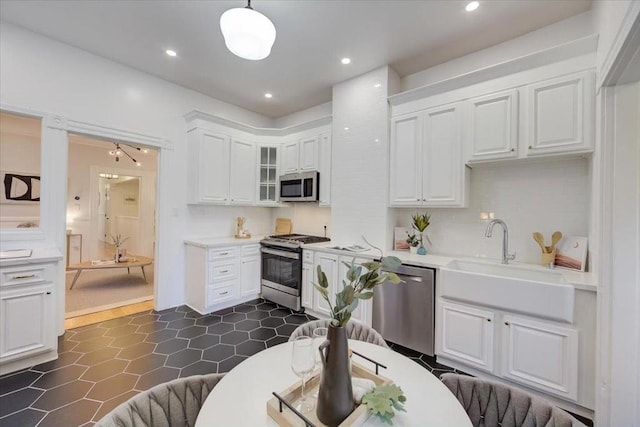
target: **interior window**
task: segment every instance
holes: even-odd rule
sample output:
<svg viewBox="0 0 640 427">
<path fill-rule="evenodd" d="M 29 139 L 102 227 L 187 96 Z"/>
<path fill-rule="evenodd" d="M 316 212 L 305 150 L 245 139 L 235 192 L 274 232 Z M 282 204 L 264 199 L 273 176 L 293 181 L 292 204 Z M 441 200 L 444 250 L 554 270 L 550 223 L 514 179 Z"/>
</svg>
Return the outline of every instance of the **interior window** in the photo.
<svg viewBox="0 0 640 427">
<path fill-rule="evenodd" d="M 40 224 L 41 152 L 41 119 L 1 111 L 0 116 L 0 228 L 6 229 L 25 228 L 38 228 Z"/>
</svg>

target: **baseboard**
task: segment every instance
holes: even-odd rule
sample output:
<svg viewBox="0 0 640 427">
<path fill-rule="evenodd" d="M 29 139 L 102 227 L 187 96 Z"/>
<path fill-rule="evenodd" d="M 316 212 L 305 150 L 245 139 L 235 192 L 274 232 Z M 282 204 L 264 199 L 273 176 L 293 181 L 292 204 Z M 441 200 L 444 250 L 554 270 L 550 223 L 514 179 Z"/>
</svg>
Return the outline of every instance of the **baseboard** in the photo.
<svg viewBox="0 0 640 427">
<path fill-rule="evenodd" d="M 67 319 L 93 313 L 112 309 L 142 302 L 153 300 L 155 296 L 152 295 L 148 296 L 132 299 L 110 304 L 71 312 L 65 313 L 65 319 Z"/>
</svg>

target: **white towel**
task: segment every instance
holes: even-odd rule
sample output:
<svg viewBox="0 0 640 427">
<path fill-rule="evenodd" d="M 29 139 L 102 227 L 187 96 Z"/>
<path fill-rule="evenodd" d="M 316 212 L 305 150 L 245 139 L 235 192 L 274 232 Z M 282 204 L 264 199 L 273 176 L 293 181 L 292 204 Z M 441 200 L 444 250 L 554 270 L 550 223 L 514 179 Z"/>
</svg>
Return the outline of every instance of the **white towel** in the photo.
<svg viewBox="0 0 640 427">
<path fill-rule="evenodd" d="M 375 388 L 375 382 L 369 379 L 352 377 L 353 398 L 356 404 L 360 404 L 363 396 Z"/>
</svg>

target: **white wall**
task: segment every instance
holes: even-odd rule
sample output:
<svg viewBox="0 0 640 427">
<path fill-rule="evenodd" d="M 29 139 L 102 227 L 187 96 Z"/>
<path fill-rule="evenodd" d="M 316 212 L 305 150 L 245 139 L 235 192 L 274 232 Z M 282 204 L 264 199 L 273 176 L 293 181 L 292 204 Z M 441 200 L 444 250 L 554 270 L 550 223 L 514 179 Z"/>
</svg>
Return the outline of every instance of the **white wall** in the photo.
<svg viewBox="0 0 640 427">
<path fill-rule="evenodd" d="M 640 424 L 640 325 L 640 114 L 640 82 L 628 85 L 616 86 L 615 91 L 615 135 L 613 153 L 612 201 L 613 207 L 611 270 L 611 342 L 610 357 L 611 380 L 610 387 L 611 395 L 610 426 L 635 426 Z"/>
<path fill-rule="evenodd" d="M 633 5 L 638 0 L 598 0 L 594 2 L 592 9 L 595 28 L 599 35 L 597 57 L 597 68 L 598 72 L 601 77 L 608 73 L 614 59 L 618 53 L 621 46 L 617 44 L 623 40 L 626 35 L 619 34 L 623 30 L 623 22 L 630 11 Z"/>
<path fill-rule="evenodd" d="M 594 34 L 593 18 L 591 10 L 505 42 L 493 46 L 404 77 L 401 82 L 402 91 L 413 89 L 493 65 L 512 59 L 530 54 Z"/>
<path fill-rule="evenodd" d="M 389 107 L 387 102 L 390 73 L 396 74 L 386 66 L 333 86 L 332 159 L 332 204 L 331 213 L 332 233 L 337 244 L 361 243 L 363 234 L 373 244 L 380 247 L 386 246 L 386 234 L 388 194 Z M 380 87 L 373 86 L 380 83 Z"/>
<path fill-rule="evenodd" d="M 36 137 L 21 135 L 17 135 L 10 133 L 2 133 L 0 136 L 2 142 L 0 146 L 0 171 L 26 173 L 40 176 L 40 139 Z M 4 203 L 0 204 L 0 227 L 12 228 L 25 221 L 38 221 L 40 216 L 40 203 L 36 202 L 29 203 Z"/>
<path fill-rule="evenodd" d="M 313 107 L 278 118 L 274 122 L 274 127 L 279 128 L 285 128 L 294 125 L 311 121 L 332 115 L 332 102 L 328 102 Z"/>
<path fill-rule="evenodd" d="M 331 237 L 332 228 L 331 227 L 331 208 L 327 207 L 319 207 L 317 203 L 293 203 L 289 206 L 275 209 L 273 212 L 274 223 L 276 218 L 287 218 L 292 220 L 292 231 L 296 233 L 307 234 L 317 236 L 324 236 L 324 226 L 327 225 L 327 237 Z"/>
<path fill-rule="evenodd" d="M 508 163 L 490 166 L 474 167 L 471 172 L 470 202 L 468 208 L 456 209 L 444 209 L 440 208 L 424 209 L 397 208 L 390 211 L 395 225 L 409 227 L 411 223 L 411 215 L 416 212 L 427 212 L 431 214 L 431 224 L 426 232 L 434 246 L 430 249 L 433 253 L 486 257 L 497 259 L 501 258 L 502 232 L 498 226 L 490 239 L 483 236 L 488 222 L 480 219 L 480 212 L 494 212 L 495 217 L 505 220 L 509 230 L 509 250 L 517 252 L 516 261 L 537 264 L 540 260 L 540 249 L 531 236 L 533 231 L 542 232 L 550 245 L 550 235 L 557 230 L 566 235 L 587 236 L 589 227 L 589 198 L 590 193 L 588 163 L 586 159 L 567 160 L 554 160 L 522 164 Z"/>
<path fill-rule="evenodd" d="M 184 300 L 184 236 L 189 235 L 228 235 L 226 224 L 233 224 L 236 216 L 243 214 L 244 210 L 234 208 L 194 212 L 186 206 L 186 125 L 182 115 L 195 109 L 226 118 L 259 127 L 273 127 L 273 121 L 269 118 L 217 100 L 28 31 L 14 25 L 3 22 L 0 28 L 0 103 L 56 114 L 78 121 L 124 130 L 166 139 L 173 148 L 162 150 L 160 157 L 159 196 L 159 228 L 161 236 L 156 263 L 156 306 L 160 309 L 181 304 Z M 62 216 L 55 223 L 64 234 L 65 220 Z M 60 174 L 66 172 L 67 164 L 54 165 Z M 64 252 L 62 241 L 48 242 Z M 208 215 L 220 216 L 214 220 L 209 220 Z M 56 188 L 63 195 L 67 188 Z"/>
</svg>

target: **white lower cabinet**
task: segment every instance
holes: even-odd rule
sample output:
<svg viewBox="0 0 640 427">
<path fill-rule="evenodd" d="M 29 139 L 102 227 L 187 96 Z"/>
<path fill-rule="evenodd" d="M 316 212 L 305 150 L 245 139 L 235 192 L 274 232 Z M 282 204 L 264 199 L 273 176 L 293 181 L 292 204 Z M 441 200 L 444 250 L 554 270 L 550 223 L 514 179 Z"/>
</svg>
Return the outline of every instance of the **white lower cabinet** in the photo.
<svg viewBox="0 0 640 427">
<path fill-rule="evenodd" d="M 502 324 L 503 350 L 501 368 L 501 373 L 503 377 L 573 400 L 577 400 L 578 384 L 578 331 L 572 328 L 558 326 L 510 315 L 504 315 Z"/>
<path fill-rule="evenodd" d="M 259 245 L 255 243 L 226 247 L 220 246 L 208 247 L 186 243 L 186 303 L 195 310 L 202 314 L 209 313 L 241 303 L 258 297 L 260 290 L 260 280 L 261 264 L 259 252 Z"/>
<path fill-rule="evenodd" d="M 314 271 L 316 271 L 319 265 L 327 277 L 329 288 L 328 289 L 330 300 L 334 301 L 335 297 L 336 287 L 338 282 L 339 266 L 338 267 L 339 256 L 335 254 L 317 252 L 315 255 Z M 328 304 L 319 292 L 315 291 L 313 295 L 314 300 L 313 305 L 313 310 L 318 313 L 327 316 L 331 316 L 330 306 Z"/>
<path fill-rule="evenodd" d="M 490 311 L 442 301 L 441 338 L 441 354 L 485 371 L 492 372 L 494 355 L 494 314 Z"/>
<path fill-rule="evenodd" d="M 458 304 L 441 298 L 437 354 L 438 358 L 457 362 L 474 369 L 484 371 L 497 377 L 519 383 L 545 393 L 576 402 L 578 398 L 579 339 L 577 329 L 541 319 L 534 319 L 469 305 Z"/>
<path fill-rule="evenodd" d="M 302 269 L 302 287 L 301 304 L 304 308 L 308 309 L 313 310 L 313 306 L 314 296 L 317 291 L 314 289 L 313 283 L 315 282 L 314 275 L 315 270 L 314 269 L 313 263 L 308 263 L 304 262 Z"/>
<path fill-rule="evenodd" d="M 356 320 L 368 326 L 371 326 L 372 320 L 372 298 L 367 300 L 360 300 L 357 307 L 353 312 L 351 318 Z M 343 279 L 346 280 L 348 269 L 346 264 L 350 264 L 355 261 L 356 266 L 368 261 L 368 260 L 360 258 L 355 258 L 351 256 L 340 256 L 339 283 L 341 284 Z M 363 267 L 362 275 L 369 271 Z"/>
</svg>

